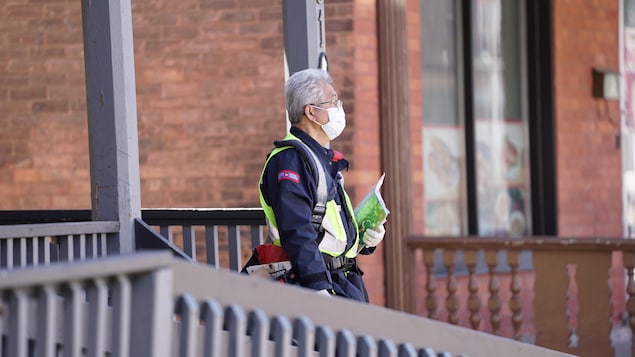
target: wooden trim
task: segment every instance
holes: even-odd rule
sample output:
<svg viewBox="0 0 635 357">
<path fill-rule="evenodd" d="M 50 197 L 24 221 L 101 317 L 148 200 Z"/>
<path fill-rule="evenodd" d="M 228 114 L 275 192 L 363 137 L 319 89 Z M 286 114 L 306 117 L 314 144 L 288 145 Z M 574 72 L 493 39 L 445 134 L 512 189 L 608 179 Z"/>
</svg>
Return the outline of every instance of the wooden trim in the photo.
<svg viewBox="0 0 635 357">
<path fill-rule="evenodd" d="M 389 222 L 386 226 L 387 236 L 384 241 L 385 255 L 386 301 L 388 308 L 414 313 L 415 305 L 413 286 L 412 258 L 403 240 L 412 231 L 412 221 L 411 176 L 411 159 L 409 103 L 406 20 L 406 2 L 402 0 L 379 0 L 377 4 L 378 30 L 380 110 L 381 156 L 383 169 L 386 173 L 386 180 L 383 189 L 387 204 L 392 213 Z"/>
<path fill-rule="evenodd" d="M 524 250 L 556 252 L 561 251 L 571 252 L 576 251 L 609 252 L 614 251 L 635 252 L 635 240 L 618 238 L 558 238 L 550 236 L 546 237 L 536 236 L 516 239 L 504 238 L 492 238 L 475 236 L 471 237 L 430 237 L 418 235 L 407 237 L 406 245 L 413 249 L 474 249 L 478 250 L 482 249 L 489 250 L 495 249 L 514 250 Z"/>
</svg>

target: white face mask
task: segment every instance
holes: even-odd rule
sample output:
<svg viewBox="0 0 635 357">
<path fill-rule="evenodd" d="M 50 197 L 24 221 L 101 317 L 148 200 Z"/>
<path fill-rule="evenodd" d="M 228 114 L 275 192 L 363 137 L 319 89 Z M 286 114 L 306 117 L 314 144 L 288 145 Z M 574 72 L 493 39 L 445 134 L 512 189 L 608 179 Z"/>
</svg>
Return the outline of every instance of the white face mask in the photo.
<svg viewBox="0 0 635 357">
<path fill-rule="evenodd" d="M 324 132 L 331 141 L 338 137 L 342 133 L 345 128 L 346 124 L 345 113 L 343 107 L 334 107 L 326 109 L 329 117 L 329 121 L 325 124 L 320 124 L 320 125 Z M 324 108 L 319 107 L 315 106 L 315 108 L 324 110 Z"/>
</svg>

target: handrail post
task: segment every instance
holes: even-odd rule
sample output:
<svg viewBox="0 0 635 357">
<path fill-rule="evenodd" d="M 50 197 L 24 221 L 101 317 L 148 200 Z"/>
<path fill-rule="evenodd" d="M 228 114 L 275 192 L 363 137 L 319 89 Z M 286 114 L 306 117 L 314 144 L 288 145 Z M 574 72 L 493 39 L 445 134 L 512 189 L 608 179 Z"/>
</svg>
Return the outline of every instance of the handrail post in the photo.
<svg viewBox="0 0 635 357">
<path fill-rule="evenodd" d="M 82 11 L 85 63 L 91 186 L 92 220 L 120 221 L 119 237 L 108 247 L 109 253 L 134 253 L 134 218 L 141 218 L 140 207 L 140 190 L 136 98 L 131 4 L 129 0 L 108 0 L 100 1 L 82 0 Z"/>
<path fill-rule="evenodd" d="M 282 0 L 283 12 L 283 23 L 286 69 L 289 75 L 304 69 L 311 68 L 319 68 L 326 69 L 326 49 L 325 18 L 324 1 L 308 1 Z"/>
</svg>

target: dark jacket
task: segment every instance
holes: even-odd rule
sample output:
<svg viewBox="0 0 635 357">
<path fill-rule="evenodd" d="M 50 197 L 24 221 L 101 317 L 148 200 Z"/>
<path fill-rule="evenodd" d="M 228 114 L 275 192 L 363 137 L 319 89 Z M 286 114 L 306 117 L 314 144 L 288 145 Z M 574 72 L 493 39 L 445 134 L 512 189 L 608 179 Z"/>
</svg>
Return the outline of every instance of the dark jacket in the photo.
<svg viewBox="0 0 635 357">
<path fill-rule="evenodd" d="M 363 273 L 359 269 L 356 263 L 346 269 L 328 270 L 323 257 L 318 248 L 318 233 L 311 224 L 311 214 L 317 198 L 315 177 L 301 153 L 294 149 L 286 149 L 273 156 L 265 169 L 262 182 L 261 191 L 265 200 L 273 209 L 283 247 L 289 256 L 298 281 L 303 286 L 317 290 L 327 289 L 341 296 L 364 302 L 368 301 L 367 293 L 361 277 Z M 346 207 L 343 195 L 344 188 L 339 184 L 337 179 L 343 169 L 348 169 L 349 163 L 338 152 L 323 147 L 309 135 L 293 126 L 290 132 L 305 143 L 313 151 L 324 166 L 327 178 L 328 200 L 334 199 L 342 208 L 341 215 L 347 235 L 347 250 L 353 245 L 357 235 L 355 226 Z M 363 248 L 360 254 L 370 254 L 374 249 Z M 291 175 L 292 179 L 287 179 L 285 173 L 294 173 L 298 176 Z"/>
</svg>

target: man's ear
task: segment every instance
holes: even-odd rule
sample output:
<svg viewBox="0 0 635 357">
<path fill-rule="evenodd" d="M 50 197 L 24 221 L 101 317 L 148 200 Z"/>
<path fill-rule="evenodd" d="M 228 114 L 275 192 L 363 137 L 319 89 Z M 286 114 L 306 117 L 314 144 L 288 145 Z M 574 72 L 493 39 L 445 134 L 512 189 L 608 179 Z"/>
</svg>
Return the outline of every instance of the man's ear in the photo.
<svg viewBox="0 0 635 357">
<path fill-rule="evenodd" d="M 304 113 L 306 117 L 312 119 L 314 116 L 313 111 L 314 109 L 310 106 L 312 105 L 306 105 L 304 108 Z"/>
</svg>

